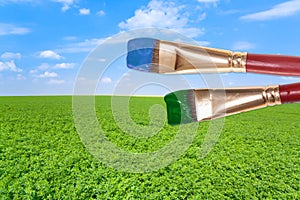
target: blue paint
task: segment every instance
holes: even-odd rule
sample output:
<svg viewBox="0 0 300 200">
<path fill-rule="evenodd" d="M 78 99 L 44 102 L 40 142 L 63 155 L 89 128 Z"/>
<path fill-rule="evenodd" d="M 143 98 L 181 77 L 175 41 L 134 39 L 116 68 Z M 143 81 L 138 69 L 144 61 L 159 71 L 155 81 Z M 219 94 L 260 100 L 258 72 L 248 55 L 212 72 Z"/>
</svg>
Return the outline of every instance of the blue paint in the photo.
<svg viewBox="0 0 300 200">
<path fill-rule="evenodd" d="M 127 67 L 133 69 L 143 71 L 150 72 L 150 69 L 152 62 L 153 51 L 155 47 L 155 44 L 156 40 L 151 38 L 136 38 L 138 39 L 133 39 L 128 42 L 128 46 L 127 47 L 128 51 L 127 58 Z"/>
</svg>

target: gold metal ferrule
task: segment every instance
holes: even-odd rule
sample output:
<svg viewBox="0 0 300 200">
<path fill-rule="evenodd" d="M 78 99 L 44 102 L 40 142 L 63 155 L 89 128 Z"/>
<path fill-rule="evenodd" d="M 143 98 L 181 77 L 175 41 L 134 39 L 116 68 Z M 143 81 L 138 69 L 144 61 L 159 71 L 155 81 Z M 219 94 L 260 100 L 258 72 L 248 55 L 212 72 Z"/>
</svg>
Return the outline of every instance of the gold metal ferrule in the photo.
<svg viewBox="0 0 300 200">
<path fill-rule="evenodd" d="M 224 50 L 192 45 L 188 44 L 171 42 L 162 40 L 157 40 L 156 45 L 156 49 L 153 54 L 153 61 L 156 65 L 152 66 L 151 71 L 158 73 L 168 73 L 183 74 L 206 73 L 214 73 L 237 72 L 246 72 L 246 62 L 247 52 L 233 52 L 228 50 Z"/>
<path fill-rule="evenodd" d="M 201 121 L 223 117 L 239 113 L 257 109 L 262 108 L 268 106 L 272 106 L 281 104 L 280 96 L 279 91 L 279 85 L 263 87 L 246 87 L 223 89 L 205 89 L 195 90 L 195 102 L 197 117 L 197 121 Z"/>
</svg>

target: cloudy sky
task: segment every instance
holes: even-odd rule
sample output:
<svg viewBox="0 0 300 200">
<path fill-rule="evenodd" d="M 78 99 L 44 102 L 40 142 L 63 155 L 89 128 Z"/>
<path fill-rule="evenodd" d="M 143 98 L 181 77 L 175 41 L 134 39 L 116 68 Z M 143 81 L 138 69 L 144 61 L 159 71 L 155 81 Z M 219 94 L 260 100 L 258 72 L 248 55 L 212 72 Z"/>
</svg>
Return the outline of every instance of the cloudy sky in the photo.
<svg viewBox="0 0 300 200">
<path fill-rule="evenodd" d="M 198 42 L 199 44 L 219 48 L 260 53 L 300 55 L 300 0 L 285 1 L 281 0 L 254 0 L 250 2 L 243 0 L 177 0 L 171 1 L 149 0 L 115 1 L 59 0 L 0 0 L 0 95 L 21 95 L 72 94 L 76 78 L 80 68 L 90 52 L 108 38 L 125 31 L 142 28 L 164 28 L 175 31 Z M 221 78 L 225 86 L 282 84 L 300 81 L 300 78 L 245 74 L 222 74 Z M 100 89 L 99 93 L 113 93 L 113 89 L 120 79 L 120 74 L 129 75 L 124 59 L 120 59 L 114 63 L 117 67 L 112 66 L 110 72 L 99 78 Z M 190 77 L 193 87 L 201 87 L 205 85 L 194 77 Z M 145 88 L 142 93 L 156 95 L 153 90 Z"/>
</svg>

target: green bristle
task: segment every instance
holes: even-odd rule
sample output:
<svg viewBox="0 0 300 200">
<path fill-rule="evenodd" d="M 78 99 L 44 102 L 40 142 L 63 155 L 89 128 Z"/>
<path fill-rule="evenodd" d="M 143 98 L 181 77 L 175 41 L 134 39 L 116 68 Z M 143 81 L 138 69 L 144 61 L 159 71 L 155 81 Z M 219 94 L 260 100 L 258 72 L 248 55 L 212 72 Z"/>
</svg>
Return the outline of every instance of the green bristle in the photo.
<svg viewBox="0 0 300 200">
<path fill-rule="evenodd" d="M 168 123 L 171 125 L 175 125 L 189 123 L 196 121 L 197 121 L 196 115 L 194 91 L 192 90 L 180 90 L 182 91 L 177 91 L 169 94 L 164 97 L 167 107 Z"/>
</svg>

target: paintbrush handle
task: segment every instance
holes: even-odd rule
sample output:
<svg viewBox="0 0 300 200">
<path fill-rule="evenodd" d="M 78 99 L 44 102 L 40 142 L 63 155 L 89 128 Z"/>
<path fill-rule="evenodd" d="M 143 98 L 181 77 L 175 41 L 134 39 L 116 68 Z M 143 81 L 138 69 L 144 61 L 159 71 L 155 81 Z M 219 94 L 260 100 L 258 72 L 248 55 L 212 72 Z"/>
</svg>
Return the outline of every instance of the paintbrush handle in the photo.
<svg viewBox="0 0 300 200">
<path fill-rule="evenodd" d="M 256 54 L 252 54 L 248 53 L 247 55 L 246 64 L 246 71 L 248 72 L 264 74 L 282 75 L 293 76 L 300 76 L 300 57 L 295 56 L 275 55 Z"/>
<path fill-rule="evenodd" d="M 289 103 L 300 102 L 300 83 L 292 83 L 294 84 L 280 85 L 279 87 L 279 91 L 281 102 L 282 103 Z"/>
</svg>

